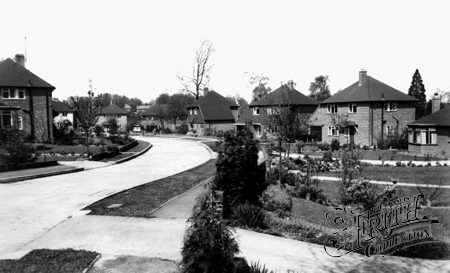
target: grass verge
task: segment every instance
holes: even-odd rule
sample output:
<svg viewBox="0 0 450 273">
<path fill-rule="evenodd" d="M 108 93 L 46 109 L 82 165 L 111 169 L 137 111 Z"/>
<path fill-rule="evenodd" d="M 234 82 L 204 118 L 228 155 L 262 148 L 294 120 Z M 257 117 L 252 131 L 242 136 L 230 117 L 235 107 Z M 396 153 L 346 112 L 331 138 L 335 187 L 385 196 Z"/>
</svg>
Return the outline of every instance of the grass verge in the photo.
<svg viewBox="0 0 450 273">
<path fill-rule="evenodd" d="M 216 170 L 215 165 L 216 159 L 212 159 L 207 162 L 199 166 L 175 175 L 152 182 L 121 192 L 99 201 L 85 208 L 85 210 L 91 210 L 90 215 L 103 215 L 112 216 L 135 217 L 151 217 L 151 212 L 172 198 L 185 192 L 202 181 L 214 175 Z M 106 208 L 113 204 L 123 204 L 120 207 L 112 209 Z"/>
<path fill-rule="evenodd" d="M 393 167 L 371 166 L 365 166 L 363 169 L 363 174 L 366 178 L 370 180 L 381 181 L 391 181 L 391 178 L 398 178 L 400 182 L 405 183 L 430 184 L 434 184 L 438 185 L 442 182 L 442 185 L 450 185 L 450 167 Z M 324 176 L 339 177 L 341 173 L 318 173 L 319 176 Z"/>
<path fill-rule="evenodd" d="M 97 257 L 99 253 L 83 250 L 77 250 L 69 249 L 59 250 L 40 249 L 36 250 L 33 250 L 19 260 L 0 260 L 0 272 L 37 272 L 41 273 L 54 272 L 82 272 L 88 268 Z"/>
</svg>

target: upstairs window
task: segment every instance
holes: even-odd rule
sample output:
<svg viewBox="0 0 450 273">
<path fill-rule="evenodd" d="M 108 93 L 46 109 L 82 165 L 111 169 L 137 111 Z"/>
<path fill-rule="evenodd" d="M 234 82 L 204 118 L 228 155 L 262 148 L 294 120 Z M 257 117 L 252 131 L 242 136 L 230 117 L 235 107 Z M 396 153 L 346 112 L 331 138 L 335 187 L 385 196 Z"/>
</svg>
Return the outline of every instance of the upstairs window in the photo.
<svg viewBox="0 0 450 273">
<path fill-rule="evenodd" d="M 388 102 L 384 104 L 384 109 L 389 112 L 390 111 L 397 111 L 397 103 L 395 102 Z"/>
<path fill-rule="evenodd" d="M 195 107 L 194 111 L 194 115 L 197 115 L 198 113 L 197 109 Z"/>
<path fill-rule="evenodd" d="M 193 115 L 193 109 L 190 109 L 190 115 Z"/>
<path fill-rule="evenodd" d="M 267 113 L 268 115 L 272 115 L 273 113 L 273 109 L 269 107 L 267 109 Z"/>
<path fill-rule="evenodd" d="M 348 106 L 348 113 L 357 113 L 357 104 L 355 103 L 349 103 Z"/>
<path fill-rule="evenodd" d="M 259 115 L 260 110 L 259 107 L 254 107 L 253 110 L 253 115 Z"/>
<path fill-rule="evenodd" d="M 338 104 L 328 104 L 327 107 L 327 113 L 337 113 L 338 108 L 337 105 Z"/>
<path fill-rule="evenodd" d="M 25 99 L 25 93 L 24 89 L 18 89 L 11 88 L 7 89 L 2 89 L 2 98 L 5 99 Z"/>
</svg>

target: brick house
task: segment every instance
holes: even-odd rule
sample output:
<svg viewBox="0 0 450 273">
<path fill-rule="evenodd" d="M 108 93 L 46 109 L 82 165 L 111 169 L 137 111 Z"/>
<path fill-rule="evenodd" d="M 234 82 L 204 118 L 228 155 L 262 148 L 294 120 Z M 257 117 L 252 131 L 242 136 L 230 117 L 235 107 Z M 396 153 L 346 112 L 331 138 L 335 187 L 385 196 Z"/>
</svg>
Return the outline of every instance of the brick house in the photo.
<svg viewBox="0 0 450 273">
<path fill-rule="evenodd" d="M 142 116 L 141 125 L 147 132 L 151 132 L 155 129 L 160 130 L 158 129 L 167 128 L 174 129 L 173 126 L 168 118 L 166 118 L 168 110 L 168 105 L 166 104 L 157 104 L 150 107 L 146 111 L 141 114 Z"/>
<path fill-rule="evenodd" d="M 414 121 L 415 117 L 415 106 L 417 99 L 407 95 L 368 75 L 366 71 L 363 70 L 359 72 L 359 80 L 348 87 L 320 103 L 320 104 L 310 119 L 311 130 L 312 134 L 320 134 L 322 141 L 330 143 L 334 139 L 339 139 L 340 143 L 351 143 L 370 146 L 375 145 L 389 135 L 402 132 L 406 128 L 408 123 Z M 347 125 L 343 131 L 339 131 L 331 120 L 339 115 L 347 120 Z"/>
<path fill-rule="evenodd" d="M 440 109 L 440 98 L 435 95 L 432 101 L 432 112 L 431 114 L 413 122 L 408 124 L 408 151 L 415 154 L 432 154 L 436 156 L 450 155 L 450 107 Z"/>
<path fill-rule="evenodd" d="M 255 136 L 260 138 L 262 134 L 269 132 L 269 115 L 273 107 L 292 105 L 294 106 L 294 110 L 298 112 L 298 114 L 305 114 L 309 115 L 313 113 L 317 107 L 318 103 L 294 89 L 294 83 L 291 79 L 286 85 L 283 85 L 266 96 L 250 104 L 248 108 L 241 114 L 236 124 L 237 129 L 241 128 L 245 125 L 251 124 L 250 129 Z"/>
<path fill-rule="evenodd" d="M 52 101 L 52 93 L 56 88 L 25 68 L 24 54 L 17 54 L 14 61 L 9 58 L 0 62 L 0 87 L 1 93 L 0 98 L 1 108 L 1 122 L 0 127 L 4 127 L 8 128 L 15 127 L 26 132 L 31 138 L 40 140 L 46 138 L 52 141 L 53 135 L 53 128 L 52 124 L 53 120 L 52 109 L 51 105 Z"/>
<path fill-rule="evenodd" d="M 75 116 L 75 110 L 71 109 L 69 106 L 64 103 L 57 100 L 53 100 L 52 102 L 53 116 L 53 122 L 57 128 L 59 127 L 61 122 L 65 122 L 67 126 L 67 130 L 72 130 L 77 127 L 77 120 Z"/>
<path fill-rule="evenodd" d="M 195 129 L 198 135 L 200 136 L 217 131 L 235 130 L 235 123 L 238 117 L 238 111 L 239 105 L 231 101 L 212 90 L 210 91 L 205 87 L 204 93 L 204 97 L 200 99 L 188 106 L 188 114 L 187 121 L 191 129 Z"/>
<path fill-rule="evenodd" d="M 116 118 L 118 126 L 118 131 L 126 131 L 127 127 L 127 114 L 129 113 L 111 102 L 111 104 L 106 107 L 103 108 L 99 115 L 99 120 L 98 118 L 97 124 L 103 126 L 106 132 L 110 131 L 109 130 L 109 119 L 114 118 Z"/>
</svg>

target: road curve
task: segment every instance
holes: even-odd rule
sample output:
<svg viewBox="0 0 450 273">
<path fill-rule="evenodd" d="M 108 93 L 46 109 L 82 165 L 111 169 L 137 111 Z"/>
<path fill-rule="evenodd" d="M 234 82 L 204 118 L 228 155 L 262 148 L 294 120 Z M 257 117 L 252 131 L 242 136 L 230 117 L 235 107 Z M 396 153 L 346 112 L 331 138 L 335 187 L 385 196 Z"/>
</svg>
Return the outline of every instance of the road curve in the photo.
<svg viewBox="0 0 450 273">
<path fill-rule="evenodd" d="M 152 138 L 137 137 L 137 139 L 151 142 L 153 146 L 148 152 L 132 160 L 121 164 L 70 174 L 30 180 L 12 184 L 0 184 L 0 256 L 17 251 L 62 222 L 84 207 L 117 192 L 166 177 L 181 172 L 199 165 L 210 159 L 213 154 L 202 144 L 192 141 L 151 137 Z"/>
</svg>

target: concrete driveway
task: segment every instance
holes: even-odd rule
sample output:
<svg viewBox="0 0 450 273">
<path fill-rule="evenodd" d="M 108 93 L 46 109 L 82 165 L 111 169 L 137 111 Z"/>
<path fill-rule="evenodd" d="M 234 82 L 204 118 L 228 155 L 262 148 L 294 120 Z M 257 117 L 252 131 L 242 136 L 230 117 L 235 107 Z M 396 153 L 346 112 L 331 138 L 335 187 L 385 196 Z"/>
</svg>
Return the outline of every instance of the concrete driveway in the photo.
<svg viewBox="0 0 450 273">
<path fill-rule="evenodd" d="M 86 206 L 117 192 L 166 177 L 181 172 L 199 165 L 210 159 L 213 154 L 202 144 L 195 142 L 176 139 L 154 138 L 137 137 L 137 139 L 151 142 L 153 146 L 151 150 L 137 158 L 122 164 L 104 167 L 76 173 L 25 181 L 13 184 L 6 184 L 0 185 L 0 258 L 8 258 L 8 254 L 20 251 L 21 249 L 63 222 Z"/>
</svg>

